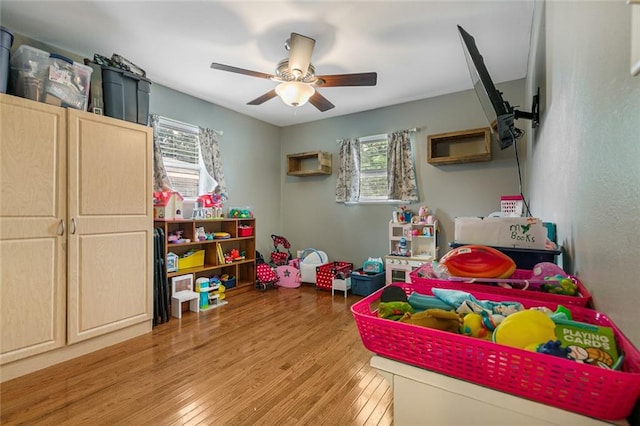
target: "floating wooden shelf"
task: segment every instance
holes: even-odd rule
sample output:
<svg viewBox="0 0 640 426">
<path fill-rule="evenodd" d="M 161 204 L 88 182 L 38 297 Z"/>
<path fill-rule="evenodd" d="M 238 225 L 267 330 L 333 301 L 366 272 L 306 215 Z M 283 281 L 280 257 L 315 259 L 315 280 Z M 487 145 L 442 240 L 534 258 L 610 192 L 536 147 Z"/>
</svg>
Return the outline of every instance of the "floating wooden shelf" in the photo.
<svg viewBox="0 0 640 426">
<path fill-rule="evenodd" d="M 326 175 L 330 175 L 332 172 L 332 154 L 327 152 L 319 151 L 313 151 L 311 152 L 307 152 L 287 155 L 288 169 L 286 174 L 293 176 L 303 176 Z"/>
<path fill-rule="evenodd" d="M 489 126 L 482 128 L 474 129 L 431 135 L 427 137 L 428 164 L 439 165 L 465 163 L 487 161 L 491 161 L 491 135 Z"/>
</svg>

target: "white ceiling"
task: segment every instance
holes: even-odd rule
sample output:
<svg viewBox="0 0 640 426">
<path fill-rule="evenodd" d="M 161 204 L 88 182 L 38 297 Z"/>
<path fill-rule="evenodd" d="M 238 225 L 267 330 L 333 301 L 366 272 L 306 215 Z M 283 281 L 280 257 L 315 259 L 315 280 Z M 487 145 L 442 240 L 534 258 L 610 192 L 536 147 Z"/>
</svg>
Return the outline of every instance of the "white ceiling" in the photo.
<svg viewBox="0 0 640 426">
<path fill-rule="evenodd" d="M 314 1 L 47 1 L 1 0 L 0 5 L 0 23 L 11 31 L 87 57 L 97 53 L 107 56 L 117 53 L 146 70 L 148 78 L 157 83 L 278 126 L 307 122 L 422 99 L 473 88 L 456 26 L 460 25 L 473 35 L 495 83 L 523 78 L 526 74 L 534 0 L 512 1 Z M 369 72 L 378 72 L 377 87 L 328 87 L 319 91 L 337 107 L 323 113 L 308 104 L 296 109 L 287 106 L 277 97 L 259 106 L 245 104 L 275 87 L 276 83 L 268 80 L 210 69 L 211 61 L 271 74 L 280 60 L 289 56 L 283 44 L 292 31 L 314 38 L 316 43 L 312 59 L 317 75 Z"/>
</svg>

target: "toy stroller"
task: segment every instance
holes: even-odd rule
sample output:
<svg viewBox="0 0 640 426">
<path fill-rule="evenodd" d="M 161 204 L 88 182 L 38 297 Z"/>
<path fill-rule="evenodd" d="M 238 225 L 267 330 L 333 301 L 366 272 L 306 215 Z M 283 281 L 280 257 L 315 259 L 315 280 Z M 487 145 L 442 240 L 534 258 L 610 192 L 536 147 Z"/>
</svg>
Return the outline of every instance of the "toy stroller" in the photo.
<svg viewBox="0 0 640 426">
<path fill-rule="evenodd" d="M 261 255 L 256 256 L 256 281 L 255 286 L 257 290 L 264 291 L 270 287 L 283 287 L 294 288 L 300 286 L 300 270 L 288 264 L 292 257 L 290 250 L 290 244 L 286 238 L 279 236 L 271 235 L 274 242 L 275 251 L 272 252 L 270 257 L 271 261 L 268 265 Z M 285 252 L 278 249 L 280 245 L 287 251 Z"/>
<path fill-rule="evenodd" d="M 278 266 L 287 265 L 292 258 L 290 250 L 291 246 L 289 242 L 285 237 L 274 235 L 272 233 L 271 237 L 273 241 L 275 250 L 272 252 L 270 257 L 272 266 L 276 267 Z M 278 247 L 280 245 L 287 251 L 280 251 Z"/>
<path fill-rule="evenodd" d="M 276 288 L 278 284 L 278 277 L 275 271 L 269 264 L 265 263 L 261 263 L 256 266 L 256 280 L 255 287 L 257 290 L 264 291 L 271 287 Z"/>
</svg>

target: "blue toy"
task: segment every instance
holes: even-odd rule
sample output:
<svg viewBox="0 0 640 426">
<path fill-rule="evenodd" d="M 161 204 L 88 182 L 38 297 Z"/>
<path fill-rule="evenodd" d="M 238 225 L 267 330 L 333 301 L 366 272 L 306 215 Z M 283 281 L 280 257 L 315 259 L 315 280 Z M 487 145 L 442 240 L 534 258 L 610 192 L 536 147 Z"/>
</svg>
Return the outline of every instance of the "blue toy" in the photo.
<svg viewBox="0 0 640 426">
<path fill-rule="evenodd" d="M 558 340 L 552 341 L 554 340 L 549 340 L 547 343 L 541 344 L 536 348 L 536 352 L 555 356 L 563 358 L 569 358 L 569 354 L 571 353 L 571 349 L 567 347 L 561 347 L 561 342 Z"/>
</svg>

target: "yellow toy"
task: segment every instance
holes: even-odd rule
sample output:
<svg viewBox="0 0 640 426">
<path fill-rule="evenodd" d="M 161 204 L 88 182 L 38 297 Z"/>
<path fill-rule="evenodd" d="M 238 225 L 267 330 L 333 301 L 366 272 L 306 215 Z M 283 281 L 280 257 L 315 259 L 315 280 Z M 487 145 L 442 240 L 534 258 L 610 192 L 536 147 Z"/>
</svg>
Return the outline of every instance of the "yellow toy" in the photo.
<svg viewBox="0 0 640 426">
<path fill-rule="evenodd" d="M 492 335 L 492 331 L 488 330 L 483 323 L 483 319 L 481 315 L 476 313 L 468 313 L 464 316 L 463 323 L 461 329 L 461 333 L 468 336 L 479 338 L 487 340 L 491 340 Z"/>
<path fill-rule="evenodd" d="M 524 310 L 512 314 L 506 317 L 496 328 L 493 334 L 493 341 L 502 344 L 513 347 L 535 351 L 539 344 L 543 344 L 551 340 L 556 341 L 555 327 L 556 326 L 552 319 L 544 313 L 536 310 Z"/>
</svg>

